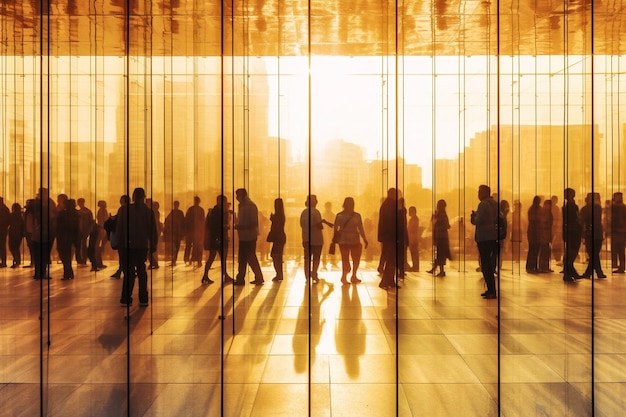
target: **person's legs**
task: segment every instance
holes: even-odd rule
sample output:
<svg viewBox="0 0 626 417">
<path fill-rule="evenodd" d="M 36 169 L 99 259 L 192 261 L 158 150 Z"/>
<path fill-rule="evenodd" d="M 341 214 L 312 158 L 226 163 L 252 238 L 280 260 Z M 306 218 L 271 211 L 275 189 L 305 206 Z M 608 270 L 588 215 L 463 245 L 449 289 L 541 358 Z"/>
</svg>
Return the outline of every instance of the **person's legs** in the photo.
<svg viewBox="0 0 626 417">
<path fill-rule="evenodd" d="M 361 281 L 357 276 L 357 272 L 360 265 L 360 261 L 362 253 L 362 246 L 359 242 L 358 244 L 352 245 L 350 249 L 352 261 L 353 271 L 352 269 L 351 283 L 360 283 Z"/>
<path fill-rule="evenodd" d="M 342 270 L 341 283 L 348 286 L 347 276 L 351 269 L 350 260 L 350 246 L 345 244 L 340 244 L 339 247 L 341 256 Z"/>
<path fill-rule="evenodd" d="M 133 256 L 130 249 L 124 248 L 119 248 L 120 260 L 125 260 L 121 265 L 124 273 L 120 303 L 123 305 L 128 305 L 132 304 L 132 295 L 134 287 L 135 275 L 135 268 Z"/>
<path fill-rule="evenodd" d="M 318 271 L 321 259 L 321 257 L 322 245 L 318 245 L 316 246 L 312 246 L 311 250 L 312 252 L 312 266 L 311 275 L 313 279 L 314 283 L 318 281 Z"/>
<path fill-rule="evenodd" d="M 247 266 L 247 247 L 246 242 L 240 240 L 238 250 L 238 272 L 236 276 L 235 285 L 245 285 L 245 277 Z"/>
<path fill-rule="evenodd" d="M 247 262 L 250 266 L 254 274 L 255 278 L 253 282 L 262 283 L 264 280 L 262 272 L 259 261 L 256 254 L 256 241 L 246 242 L 248 246 L 247 253 Z"/>
<path fill-rule="evenodd" d="M 135 267 L 139 283 L 139 300 L 141 305 L 147 305 L 149 300 L 149 296 L 148 292 L 147 283 L 146 260 L 148 259 L 148 250 L 137 250 L 135 256 Z"/>
<path fill-rule="evenodd" d="M 482 242 L 478 242 L 478 245 L 481 262 L 481 266 L 483 275 L 487 288 L 487 296 L 494 296 L 495 298 L 496 293 L 494 272 L 493 267 L 493 257 L 496 249 L 497 241 L 484 241 Z"/>
<path fill-rule="evenodd" d="M 215 258 L 217 254 L 217 250 L 213 249 L 209 250 L 209 255 L 204 268 L 203 281 L 208 278 L 208 274 L 213 262 L 214 262 Z"/>
</svg>

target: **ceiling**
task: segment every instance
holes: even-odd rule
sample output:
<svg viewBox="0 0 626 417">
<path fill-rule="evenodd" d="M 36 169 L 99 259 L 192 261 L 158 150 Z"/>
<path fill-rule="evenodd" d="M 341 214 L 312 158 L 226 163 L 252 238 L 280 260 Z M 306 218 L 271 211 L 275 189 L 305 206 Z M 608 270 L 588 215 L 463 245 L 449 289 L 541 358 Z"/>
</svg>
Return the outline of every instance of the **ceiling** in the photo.
<svg viewBox="0 0 626 417">
<path fill-rule="evenodd" d="M 316 55 L 368 56 L 391 55 L 480 55 L 500 53 L 504 55 L 592 54 L 618 55 L 624 53 L 626 37 L 620 34 L 625 21 L 625 0 L 501 0 L 407 0 L 401 1 L 365 0 L 181 0 L 2 0 L 0 7 L 1 55 L 37 55 L 41 53 L 58 56 L 71 55 L 167 55 L 200 56 L 239 55 L 265 56 Z"/>
</svg>

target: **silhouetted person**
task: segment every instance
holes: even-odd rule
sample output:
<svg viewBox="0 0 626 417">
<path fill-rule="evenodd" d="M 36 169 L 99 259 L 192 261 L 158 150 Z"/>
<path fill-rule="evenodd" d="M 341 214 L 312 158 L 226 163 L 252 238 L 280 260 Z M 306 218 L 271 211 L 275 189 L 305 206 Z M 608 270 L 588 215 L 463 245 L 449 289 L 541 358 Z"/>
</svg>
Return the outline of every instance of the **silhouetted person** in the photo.
<svg viewBox="0 0 626 417">
<path fill-rule="evenodd" d="M 57 250 L 61 261 L 63 265 L 63 280 L 70 280 L 74 278 L 74 274 L 72 266 L 72 252 L 73 246 L 77 252 L 81 245 L 80 224 L 80 215 L 76 208 L 76 201 L 73 199 L 68 199 L 64 204 L 64 208 L 58 213 L 57 222 Z"/>
<path fill-rule="evenodd" d="M 419 272 L 419 250 L 421 235 L 419 220 L 415 206 L 410 206 L 408 213 L 409 216 L 407 225 L 409 238 L 409 252 L 411 256 L 411 260 L 412 264 L 410 269 L 410 271 Z"/>
<path fill-rule="evenodd" d="M 360 265 L 361 256 L 363 247 L 361 243 L 362 239 L 366 249 L 368 244 L 360 213 L 355 211 L 355 203 L 353 197 L 345 197 L 343 205 L 343 210 L 337 214 L 334 220 L 334 236 L 338 236 L 337 241 L 341 253 L 342 269 L 341 283 L 345 285 L 350 284 L 347 280 L 347 275 L 352 271 L 350 282 L 354 284 L 362 282 L 357 276 L 358 269 Z M 349 261 L 352 260 L 352 268 Z"/>
<path fill-rule="evenodd" d="M 270 252 L 276 276 L 271 280 L 275 282 L 284 280 L 283 263 L 283 255 L 286 242 L 285 224 L 286 219 L 283 200 L 280 198 L 274 199 L 274 212 L 270 214 L 270 230 L 268 234 L 267 241 L 272 243 L 272 247 Z"/>
<path fill-rule="evenodd" d="M 427 273 L 435 274 L 437 267 L 439 267 L 439 271 L 436 276 L 445 277 L 445 267 L 447 259 L 451 259 L 451 254 L 449 240 L 449 233 L 450 225 L 448 216 L 446 210 L 447 203 L 441 198 L 437 203 L 436 210 L 432 218 L 432 233 L 433 243 L 435 247 L 435 259 L 433 262 L 433 267 Z"/>
<path fill-rule="evenodd" d="M 564 203 L 562 209 L 562 233 L 564 244 L 563 280 L 567 282 L 575 282 L 580 276 L 574 266 L 574 262 L 578 256 L 581 243 L 582 232 L 582 228 L 579 217 L 579 209 L 575 201 L 575 190 L 567 187 L 564 191 Z"/>
<path fill-rule="evenodd" d="M 20 249 L 21 243 L 25 235 L 25 224 L 20 204 L 18 203 L 13 203 L 9 220 L 8 235 L 8 245 L 13 258 L 11 268 L 17 268 L 21 263 L 21 253 Z"/>
<path fill-rule="evenodd" d="M 551 198 L 552 224 L 552 230 L 551 251 L 552 257 L 555 261 L 558 266 L 562 265 L 563 252 L 562 223 L 562 214 L 561 210 L 558 206 L 558 198 L 555 194 Z"/>
<path fill-rule="evenodd" d="M 7 266 L 6 259 L 7 261 L 7 241 L 8 231 L 10 220 L 10 211 L 4 202 L 3 197 L 0 197 L 0 268 L 6 268 Z"/>
<path fill-rule="evenodd" d="M 603 235 L 602 214 L 602 208 L 600 204 L 600 197 L 598 193 L 588 193 L 585 200 L 586 205 L 580 209 L 580 217 L 582 228 L 582 235 L 584 240 L 589 262 L 585 272 L 581 276 L 584 278 L 591 278 L 594 269 L 598 278 L 607 278 L 603 272 L 601 267 L 600 256 L 604 234 Z"/>
<path fill-rule="evenodd" d="M 205 239 L 204 244 L 204 248 L 209 251 L 207 260 L 201 282 L 207 284 L 215 282 L 209 278 L 208 274 L 217 254 L 220 256 L 221 270 L 220 280 L 226 284 L 234 282 L 227 272 L 227 263 L 229 243 L 230 223 L 230 218 L 229 205 L 226 196 L 220 194 L 216 200 L 216 205 L 211 209 L 207 215 L 204 228 L 204 233 Z"/>
<path fill-rule="evenodd" d="M 532 204 L 528 211 L 528 225 L 527 229 L 528 249 L 526 264 L 526 272 L 528 273 L 535 274 L 539 272 L 538 260 L 541 243 L 539 230 L 542 212 L 541 201 L 541 197 L 535 196 Z"/>
<path fill-rule="evenodd" d="M 85 198 L 79 198 L 75 201 L 78 206 L 79 228 L 79 246 L 76 252 L 76 260 L 79 265 L 85 265 L 88 258 L 88 239 L 93 230 L 94 220 L 93 212 L 85 206 Z M 97 269 L 97 265 L 95 265 L 94 269 Z"/>
<path fill-rule="evenodd" d="M 94 258 L 98 266 L 101 268 L 106 267 L 103 263 L 103 256 L 106 244 L 108 241 L 107 234 L 104 228 L 104 224 L 110 216 L 107 207 L 107 203 L 103 200 L 99 200 L 97 203 L 98 209 L 96 213 L 96 219 L 97 231 L 95 245 L 95 249 Z"/>
<path fill-rule="evenodd" d="M 498 232 L 497 228 L 499 212 L 499 208 L 498 204 L 491 196 L 491 191 L 489 186 L 485 185 L 479 185 L 478 196 L 480 202 L 476 211 L 472 211 L 471 216 L 471 223 L 476 226 L 475 231 L 475 240 L 478 246 L 482 273 L 488 290 L 480 295 L 487 299 L 493 299 L 497 297 L 494 270 L 498 248 Z"/>
<path fill-rule="evenodd" d="M 177 262 L 177 259 L 180 248 L 181 242 L 185 236 L 185 216 L 182 210 L 180 210 L 180 201 L 173 201 L 173 208 L 165 219 L 163 233 L 163 237 L 165 244 L 165 251 L 170 260 L 170 266 L 175 266 Z"/>
<path fill-rule="evenodd" d="M 205 214 L 204 210 L 200 205 L 201 200 L 198 196 L 194 196 L 194 204 L 190 207 L 188 209 L 185 216 L 185 243 L 184 260 L 186 264 L 193 265 L 194 263 L 199 267 L 202 263 L 203 242 L 204 240 L 203 234 L 205 218 Z"/>
<path fill-rule="evenodd" d="M 239 247 L 238 248 L 238 271 L 234 285 L 244 285 L 247 266 L 250 266 L 254 274 L 255 279 L 251 283 L 257 285 L 261 285 L 265 282 L 263 276 L 256 253 L 256 245 L 259 232 L 258 217 L 258 209 L 255 203 L 249 197 L 247 192 L 244 188 L 236 189 L 236 198 L 239 203 L 237 221 L 235 228 L 238 232 Z"/>
<path fill-rule="evenodd" d="M 316 283 L 319 281 L 318 272 L 324 240 L 323 235 L 323 225 L 326 224 L 330 227 L 333 227 L 333 224 L 323 219 L 320 212 L 316 207 L 318 203 L 316 195 L 312 194 L 307 197 L 305 204 L 306 208 L 301 213 L 300 220 L 300 224 L 302 232 L 302 241 L 304 252 L 304 268 L 305 278 L 307 282 L 311 279 L 312 283 Z"/>
<path fill-rule="evenodd" d="M 397 257 L 396 252 L 398 249 L 402 250 L 405 248 L 397 248 L 398 238 L 397 228 L 398 206 L 397 200 L 399 196 L 398 190 L 394 188 L 390 188 L 387 193 L 387 197 L 383 201 L 379 210 L 378 233 L 378 240 L 381 244 L 382 248 L 379 269 L 382 275 L 379 287 L 386 290 L 398 287 L 395 278 L 397 262 Z"/>
<path fill-rule="evenodd" d="M 135 188 L 132 197 L 133 203 L 128 205 L 122 205 L 117 213 L 116 231 L 120 244 L 119 251 L 125 253 L 124 276 L 120 302 L 122 306 L 128 306 L 132 304 L 132 296 L 136 275 L 139 282 L 139 298 L 140 306 L 148 306 L 149 298 L 147 282 L 146 262 L 150 253 L 156 251 L 158 240 L 157 228 L 153 210 L 145 204 L 146 195 L 143 188 Z"/>
<path fill-rule="evenodd" d="M 611 219 L 611 247 L 612 263 L 616 269 L 612 273 L 625 274 L 626 263 L 625 262 L 626 240 L 626 206 L 623 200 L 623 194 L 620 192 L 614 192 L 613 197 Z"/>
<path fill-rule="evenodd" d="M 32 221 L 33 221 L 31 238 L 32 242 L 32 247 L 33 263 L 35 268 L 34 275 L 34 279 L 49 279 L 47 273 L 50 260 L 50 255 L 56 232 L 56 218 L 57 212 L 55 204 L 53 200 L 49 198 L 48 188 L 41 188 L 33 204 Z"/>
<path fill-rule="evenodd" d="M 539 244 L 538 272 L 543 273 L 548 273 L 552 272 L 550 266 L 552 234 L 552 222 L 553 224 L 551 205 L 551 200 L 545 200 L 542 207 L 538 221 L 537 229 Z"/>
</svg>

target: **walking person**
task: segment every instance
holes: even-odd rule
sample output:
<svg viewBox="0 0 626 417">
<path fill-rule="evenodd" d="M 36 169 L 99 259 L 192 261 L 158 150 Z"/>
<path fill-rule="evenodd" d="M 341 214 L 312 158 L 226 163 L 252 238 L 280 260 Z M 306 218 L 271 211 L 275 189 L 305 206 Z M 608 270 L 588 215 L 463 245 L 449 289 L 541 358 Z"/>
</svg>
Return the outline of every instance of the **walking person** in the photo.
<svg viewBox="0 0 626 417">
<path fill-rule="evenodd" d="M 149 305 L 149 297 L 147 279 L 146 262 L 150 254 L 156 251 L 158 240 L 157 228 L 153 210 L 145 204 L 146 195 L 143 188 L 138 187 L 134 189 L 132 196 L 132 204 L 121 206 L 118 212 L 115 232 L 119 240 L 119 251 L 124 253 L 125 262 L 122 266 L 124 270 L 124 276 L 120 304 L 125 307 L 132 305 L 132 297 L 136 276 L 139 282 L 139 300 L 140 306 L 145 307 Z"/>
<path fill-rule="evenodd" d="M 262 286 L 264 279 L 256 253 L 256 245 L 259 232 L 258 217 L 258 209 L 255 203 L 249 197 L 246 189 L 241 188 L 236 190 L 236 198 L 239 203 L 237 221 L 235 228 L 238 232 L 239 243 L 238 252 L 238 271 L 234 285 L 244 285 L 247 266 L 250 266 L 254 274 L 254 280 L 249 283 Z"/>
<path fill-rule="evenodd" d="M 232 283 L 233 279 L 227 274 L 227 262 L 229 242 L 230 224 L 230 217 L 229 206 L 226 195 L 219 195 L 216 200 L 216 204 L 209 212 L 206 219 L 204 233 L 204 248 L 209 251 L 203 274 L 201 281 L 204 284 L 210 284 L 215 282 L 209 278 L 209 272 L 216 257 L 219 254 L 221 266 L 221 272 L 220 281 L 226 284 Z"/>
<path fill-rule="evenodd" d="M 488 290 L 480 295 L 486 299 L 497 299 L 494 269 L 496 262 L 498 247 L 498 232 L 497 228 L 499 212 L 499 208 L 498 204 L 491 196 L 491 191 L 489 186 L 485 185 L 479 185 L 478 196 L 480 202 L 476 210 L 471 212 L 471 222 L 475 227 L 475 240 L 478 246 L 482 273 Z"/>
</svg>

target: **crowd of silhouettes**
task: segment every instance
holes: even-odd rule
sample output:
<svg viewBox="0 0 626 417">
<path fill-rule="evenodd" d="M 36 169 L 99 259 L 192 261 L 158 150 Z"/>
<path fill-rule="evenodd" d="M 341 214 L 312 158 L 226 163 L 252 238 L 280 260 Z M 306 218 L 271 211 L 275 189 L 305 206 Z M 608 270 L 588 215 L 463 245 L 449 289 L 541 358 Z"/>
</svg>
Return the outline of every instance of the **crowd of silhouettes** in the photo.
<svg viewBox="0 0 626 417">
<path fill-rule="evenodd" d="M 173 267 L 177 266 L 181 249 L 185 265 L 202 268 L 204 252 L 208 253 L 201 277 L 202 284 L 214 283 L 209 274 L 217 255 L 220 259 L 220 283 L 243 285 L 248 268 L 254 274 L 253 285 L 265 283 L 261 264 L 266 262 L 274 268 L 273 282 L 284 281 L 288 231 L 288 220 L 284 200 L 276 197 L 270 217 L 263 215 L 244 188 L 236 189 L 237 211 L 233 210 L 226 196 L 218 195 L 214 206 L 205 212 L 200 197 L 194 196 L 192 205 L 184 213 L 177 199 L 162 224 L 159 202 L 147 198 L 137 188 L 137 201 L 124 194 L 120 199 L 120 207 L 113 213 L 109 212 L 106 201 L 98 200 L 95 217 L 83 198 L 74 199 L 65 194 L 58 194 L 55 202 L 44 187 L 38 194 L 23 205 L 12 203 L 10 210 L 0 196 L 0 267 L 7 267 L 7 247 L 13 259 L 10 267 L 34 267 L 34 279 L 50 279 L 49 265 L 55 261 L 63 265 L 62 280 L 74 280 L 74 259 L 77 266 L 91 265 L 91 271 L 96 272 L 106 267 L 103 262 L 104 254 L 117 252 L 117 266 L 110 278 L 125 278 L 122 304 L 129 304 L 133 281 L 138 275 L 140 284 L 140 304 L 146 304 L 145 275 L 139 266 L 143 258 L 128 250 L 136 221 L 131 221 L 129 229 L 120 229 L 122 223 L 127 224 L 131 206 L 145 206 L 154 222 L 154 234 L 142 231 L 147 239 L 135 249 L 145 250 L 150 269 L 160 268 L 159 254 Z M 525 213 L 520 201 L 499 200 L 486 184 L 478 188 L 479 205 L 470 217 L 475 233 L 479 264 L 487 289 L 484 298 L 496 298 L 495 278 L 505 257 L 518 261 L 525 250 L 525 271 L 530 274 L 553 273 L 553 266 L 560 266 L 564 281 L 573 282 L 583 278 L 606 278 L 599 258 L 603 246 L 610 248 L 612 273 L 623 274 L 626 270 L 626 206 L 621 192 L 615 192 L 602 208 L 599 193 L 588 193 L 581 209 L 576 202 L 574 189 L 565 188 L 563 207 L 556 194 L 546 199 L 536 195 Z M 345 197 L 340 213 L 333 213 L 331 202 L 325 202 L 323 214 L 317 208 L 317 195 L 306 196 L 299 220 L 301 235 L 304 278 L 312 283 L 318 283 L 320 265 L 341 269 L 340 282 L 344 285 L 361 283 L 358 273 L 362 261 L 371 262 L 375 260 L 368 237 L 376 236 L 380 249 L 377 269 L 381 278 L 379 286 L 387 291 L 400 287 L 397 278 L 403 279 L 406 272 L 419 272 L 420 251 L 430 249 L 422 242 L 425 228 L 421 227 L 415 205 L 407 208 L 401 190 L 390 188 L 377 213 L 365 219 L 357 212 L 355 198 Z M 432 265 L 427 272 L 441 278 L 446 276 L 445 266 L 453 257 L 449 233 L 453 227 L 446 211 L 447 201 L 439 199 L 428 226 L 432 239 Z M 232 240 L 238 265 L 235 278 L 228 274 L 227 261 Z M 580 274 L 573 264 L 579 258 L 588 266 Z"/>
</svg>

